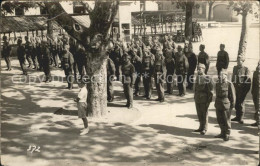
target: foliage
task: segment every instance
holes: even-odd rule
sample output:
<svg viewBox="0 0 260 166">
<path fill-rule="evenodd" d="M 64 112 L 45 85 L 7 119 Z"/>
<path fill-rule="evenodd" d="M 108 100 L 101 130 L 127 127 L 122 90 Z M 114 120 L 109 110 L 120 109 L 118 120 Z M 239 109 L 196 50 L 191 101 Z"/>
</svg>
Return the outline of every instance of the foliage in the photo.
<svg viewBox="0 0 260 166">
<path fill-rule="evenodd" d="M 6 13 L 10 13 L 13 14 L 15 10 L 15 9 L 19 8 L 23 8 L 26 12 L 29 8 L 33 8 L 37 7 L 37 4 L 32 2 L 25 2 L 27 3 L 23 2 L 13 1 L 14 2 L 5 1 L 1 1 L 1 11 L 4 16 Z"/>
<path fill-rule="evenodd" d="M 247 15 L 248 13 L 253 14 L 254 14 L 255 17 L 258 17 L 259 15 L 259 2 L 255 1 L 232 1 L 230 2 L 229 3 L 229 7 L 233 9 L 237 14 L 237 15 L 241 14 L 242 15 Z"/>
</svg>

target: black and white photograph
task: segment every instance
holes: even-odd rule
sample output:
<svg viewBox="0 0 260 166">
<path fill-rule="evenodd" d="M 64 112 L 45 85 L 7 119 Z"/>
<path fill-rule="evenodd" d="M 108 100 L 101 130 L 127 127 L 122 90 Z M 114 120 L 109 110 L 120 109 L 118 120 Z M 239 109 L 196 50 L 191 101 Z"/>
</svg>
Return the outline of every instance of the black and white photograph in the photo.
<svg viewBox="0 0 260 166">
<path fill-rule="evenodd" d="M 75 0 L 2 0 L 0 15 L 0 95 L 0 166 L 221 166 L 260 166 L 260 126 L 259 122 L 260 84 L 260 1 L 248 0 L 199 0 Z"/>
</svg>

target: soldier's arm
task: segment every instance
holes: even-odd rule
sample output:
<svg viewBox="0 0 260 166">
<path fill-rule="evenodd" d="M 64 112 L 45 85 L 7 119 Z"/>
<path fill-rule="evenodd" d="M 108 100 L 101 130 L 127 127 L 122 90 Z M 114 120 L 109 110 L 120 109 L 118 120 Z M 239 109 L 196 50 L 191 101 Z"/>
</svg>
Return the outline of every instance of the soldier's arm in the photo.
<svg viewBox="0 0 260 166">
<path fill-rule="evenodd" d="M 219 53 L 218 51 L 217 55 L 216 68 L 218 68 L 219 60 Z"/>
<path fill-rule="evenodd" d="M 248 68 L 246 68 L 245 75 L 245 84 L 244 91 L 242 91 L 246 94 L 245 95 L 250 91 L 251 83 L 250 72 Z"/>
<path fill-rule="evenodd" d="M 210 103 L 212 101 L 213 95 L 213 83 L 212 79 L 208 77 L 207 89 L 208 97 L 208 102 Z"/>
<path fill-rule="evenodd" d="M 235 79 L 236 66 L 234 66 L 232 74 L 232 79 L 231 80 L 233 84 L 236 80 Z"/>
<path fill-rule="evenodd" d="M 229 64 L 229 55 L 226 51 L 226 64 L 225 68 L 227 69 Z"/>
<path fill-rule="evenodd" d="M 130 68 L 131 76 L 130 74 L 131 80 L 131 84 L 130 84 L 132 88 L 134 85 L 136 76 L 135 72 L 135 68 L 132 64 L 131 66 L 131 70 Z"/>
<path fill-rule="evenodd" d="M 230 103 L 230 107 L 231 109 L 234 108 L 236 99 L 235 90 L 234 86 L 232 82 L 229 82 L 228 92 L 228 96 Z"/>
<path fill-rule="evenodd" d="M 206 63 L 208 67 L 209 66 L 209 62 L 210 63 L 208 54 L 206 52 L 206 57 L 205 55 L 206 59 Z"/>
</svg>

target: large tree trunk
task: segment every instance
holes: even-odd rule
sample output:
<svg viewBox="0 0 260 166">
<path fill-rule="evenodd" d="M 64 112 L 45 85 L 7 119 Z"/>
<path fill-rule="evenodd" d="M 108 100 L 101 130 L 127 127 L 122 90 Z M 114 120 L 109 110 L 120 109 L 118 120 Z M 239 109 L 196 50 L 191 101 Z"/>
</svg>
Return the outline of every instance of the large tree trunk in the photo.
<svg viewBox="0 0 260 166">
<path fill-rule="evenodd" d="M 209 8 L 208 17 L 208 21 L 211 21 L 212 11 L 212 9 L 213 3 L 209 3 Z"/>
<path fill-rule="evenodd" d="M 48 20 L 47 22 L 47 34 L 49 38 L 53 39 L 53 21 L 52 20 Z M 48 16 L 48 19 L 52 18 L 49 16 Z"/>
<path fill-rule="evenodd" d="M 186 14 L 185 29 L 185 38 L 189 40 L 193 39 L 192 38 L 192 10 L 195 3 L 196 2 L 186 2 Z"/>
<path fill-rule="evenodd" d="M 244 12 L 242 15 L 242 28 L 240 38 L 239 46 L 238 55 L 241 55 L 245 57 L 246 53 L 247 42 L 248 32 L 249 25 L 248 24 L 248 17 L 247 12 Z"/>
<path fill-rule="evenodd" d="M 61 5 L 57 2 L 46 2 L 45 4 L 47 8 L 49 13 L 64 29 L 69 35 L 75 38 L 78 42 L 84 46 L 87 52 L 88 57 L 86 70 L 87 74 L 90 79 L 88 85 L 88 98 L 87 103 L 89 116 L 99 117 L 106 114 L 107 101 L 107 97 L 106 74 L 106 58 L 105 49 L 108 42 L 109 32 L 111 26 L 116 15 L 118 9 L 119 1 L 111 1 L 95 0 L 95 6 L 93 10 L 86 4 L 85 5 L 87 11 L 88 11 L 91 23 L 89 28 L 85 27 L 75 20 L 65 12 Z M 101 79 L 101 82 L 95 80 L 97 79 Z"/>
</svg>

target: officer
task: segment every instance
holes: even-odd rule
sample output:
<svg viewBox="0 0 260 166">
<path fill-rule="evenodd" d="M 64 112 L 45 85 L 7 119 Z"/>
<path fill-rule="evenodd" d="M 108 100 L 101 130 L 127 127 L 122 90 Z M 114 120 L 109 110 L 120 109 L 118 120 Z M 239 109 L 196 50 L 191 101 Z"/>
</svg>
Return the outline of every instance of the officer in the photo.
<svg viewBox="0 0 260 166">
<path fill-rule="evenodd" d="M 152 89 L 152 78 L 154 70 L 154 59 L 155 59 L 154 55 L 150 53 L 150 52 L 146 47 L 144 50 L 144 55 L 142 61 L 142 70 L 143 82 L 145 95 L 143 96 L 147 98 L 145 99 L 151 99 Z"/>
<path fill-rule="evenodd" d="M 27 36 L 25 36 L 25 48 L 26 60 L 27 60 L 29 64 L 28 68 L 32 68 L 32 60 L 31 55 L 32 57 L 31 53 L 32 55 L 32 45 L 30 41 L 29 42 L 29 37 Z"/>
<path fill-rule="evenodd" d="M 45 38 L 43 38 L 41 42 L 41 46 L 42 62 L 43 70 L 45 74 L 46 78 L 45 82 L 48 83 L 46 82 L 50 82 L 52 81 L 51 78 L 50 63 L 51 55 L 49 50 L 48 47 L 47 39 Z"/>
<path fill-rule="evenodd" d="M 35 43 L 36 41 L 35 45 L 35 49 L 37 60 L 39 65 L 39 69 L 41 72 L 43 68 L 42 61 L 43 59 L 41 51 L 41 41 L 40 37 L 36 37 Z"/>
<path fill-rule="evenodd" d="M 154 70 L 154 76 L 156 88 L 158 95 L 158 99 L 155 100 L 157 101 L 164 102 L 164 83 L 166 75 L 166 74 L 165 57 L 164 59 L 162 51 L 159 47 L 155 55 Z"/>
<path fill-rule="evenodd" d="M 193 89 L 194 78 L 194 74 L 197 64 L 197 58 L 193 51 L 193 47 L 191 43 L 190 42 L 186 48 L 184 49 L 186 49 L 185 53 L 186 51 L 185 55 L 188 60 L 189 65 L 189 69 L 187 75 L 187 82 L 188 84 L 187 88 L 191 90 Z"/>
<path fill-rule="evenodd" d="M 61 64 L 63 69 L 65 73 L 66 78 L 68 85 L 68 87 L 67 88 L 71 90 L 73 87 L 73 75 L 72 70 L 73 72 L 73 67 L 74 61 L 73 56 L 70 52 L 69 50 L 70 46 L 66 44 L 65 46 L 64 44 L 64 50 L 62 52 L 62 59 Z"/>
<path fill-rule="evenodd" d="M 175 70 L 175 64 L 174 55 L 174 51 L 170 42 L 167 42 L 165 45 L 164 55 L 165 59 L 166 71 L 167 69 L 166 77 L 167 89 L 166 93 L 173 94 L 173 80 L 174 80 L 173 78 Z"/>
<path fill-rule="evenodd" d="M 115 65 L 116 71 L 116 75 L 118 82 L 119 80 L 120 72 L 120 68 L 122 59 L 123 51 L 121 47 L 120 48 L 120 44 L 119 42 L 115 42 L 114 50 L 112 51 L 110 55 L 110 59 L 112 59 Z"/>
<path fill-rule="evenodd" d="M 224 44 L 220 44 L 220 50 L 217 55 L 217 59 L 216 66 L 218 73 L 218 77 L 220 72 L 222 69 L 227 69 L 229 64 L 229 57 L 228 53 L 223 49 L 225 49 L 225 45 Z"/>
<path fill-rule="evenodd" d="M 218 135 L 214 137 L 217 138 L 223 138 L 224 141 L 228 141 L 229 139 L 231 126 L 231 122 L 230 120 L 231 116 L 231 112 L 234 107 L 235 102 L 236 98 L 235 94 L 235 90 L 232 82 L 229 82 L 227 79 L 227 72 L 225 69 L 221 69 L 223 70 L 220 73 L 220 77 L 217 83 L 216 84 L 216 97 L 215 104 L 217 119 L 218 122 L 221 130 L 221 133 Z"/>
<path fill-rule="evenodd" d="M 27 75 L 27 71 L 25 67 L 25 62 L 26 58 L 25 53 L 25 49 L 22 45 L 22 39 L 20 38 L 18 38 L 17 43 L 18 45 L 17 50 L 17 54 L 18 58 L 21 68 L 21 69 L 23 73 L 23 75 Z"/>
<path fill-rule="evenodd" d="M 256 121 L 255 123 L 251 124 L 251 126 L 258 126 L 259 124 L 259 82 L 260 66 L 260 60 L 258 63 L 258 67 L 257 65 L 256 70 L 253 74 L 252 87 L 251 91 L 254 104 L 255 108 L 255 115 L 254 117 Z"/>
<path fill-rule="evenodd" d="M 185 96 L 186 92 L 186 87 L 185 83 L 189 67 L 189 64 L 187 59 L 182 50 L 183 50 L 181 46 L 179 44 L 177 48 L 178 52 L 175 55 L 175 67 L 177 79 L 178 86 L 179 92 L 178 96 L 182 96 L 181 97 Z"/>
<path fill-rule="evenodd" d="M 135 96 L 139 96 L 140 94 L 141 75 L 142 71 L 142 64 L 143 54 L 142 49 L 139 44 L 140 44 L 138 40 L 135 43 L 135 44 L 134 48 L 129 51 L 129 55 L 133 56 L 132 57 L 132 64 L 134 65 L 136 73 L 135 88 L 134 96 L 135 94 Z"/>
<path fill-rule="evenodd" d="M 109 57 L 109 53 L 108 55 L 107 62 L 107 98 L 108 102 L 112 102 L 114 99 L 113 83 L 115 74 L 115 66 L 113 62 Z"/>
<path fill-rule="evenodd" d="M 34 69 L 38 70 L 39 68 L 37 56 L 36 42 L 35 38 L 32 37 L 31 39 L 32 51 L 31 55 L 32 61 L 34 65 L 33 69 Z"/>
<path fill-rule="evenodd" d="M 201 63 L 205 65 L 206 66 L 205 73 L 206 74 L 207 74 L 209 67 L 210 63 L 208 54 L 204 51 L 205 49 L 205 45 L 201 44 L 199 48 L 200 50 L 200 52 L 198 56 L 198 63 Z"/>
<path fill-rule="evenodd" d="M 232 80 L 232 84 L 233 82 L 236 92 L 236 104 L 235 102 L 236 117 L 231 120 L 232 121 L 237 121 L 242 124 L 244 123 L 243 120 L 245 112 L 245 105 L 244 101 L 248 92 L 249 92 L 251 85 L 250 72 L 248 68 L 243 65 L 243 64 L 245 60 L 244 56 L 240 55 L 237 58 L 237 66 L 234 66 L 233 71 Z"/>
<path fill-rule="evenodd" d="M 198 74 L 196 79 L 195 88 L 195 92 L 194 97 L 197 113 L 198 118 L 200 123 L 199 129 L 193 131 L 196 132 L 200 132 L 202 136 L 203 134 L 204 136 L 207 131 L 208 127 L 208 108 L 212 100 L 213 94 L 212 92 L 213 88 L 213 84 L 209 76 L 205 75 L 205 68 L 206 68 L 204 64 L 199 64 L 198 67 Z"/>
<path fill-rule="evenodd" d="M 125 96 L 127 100 L 126 108 L 127 106 L 129 109 L 133 107 L 133 88 L 135 80 L 134 81 L 135 75 L 135 70 L 134 66 L 130 63 L 131 56 L 126 53 L 125 52 L 122 58 L 123 62 L 121 69 L 122 71 L 122 80 L 124 92 Z"/>
<path fill-rule="evenodd" d="M 11 62 L 10 58 L 11 46 L 9 45 L 9 41 L 7 41 L 7 37 L 5 36 L 3 36 L 3 47 L 2 54 L 4 58 L 7 65 L 7 69 L 5 70 L 11 71 Z"/>
</svg>

